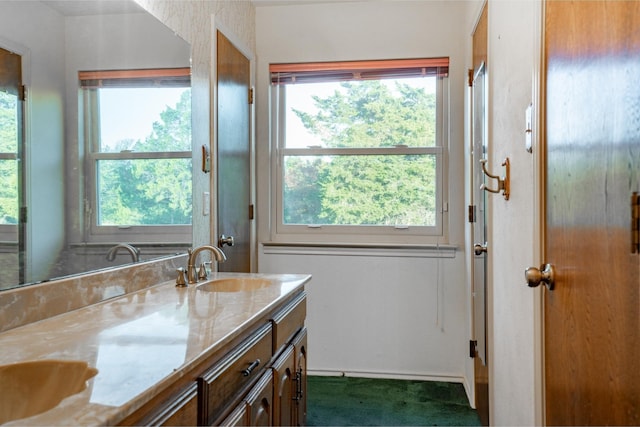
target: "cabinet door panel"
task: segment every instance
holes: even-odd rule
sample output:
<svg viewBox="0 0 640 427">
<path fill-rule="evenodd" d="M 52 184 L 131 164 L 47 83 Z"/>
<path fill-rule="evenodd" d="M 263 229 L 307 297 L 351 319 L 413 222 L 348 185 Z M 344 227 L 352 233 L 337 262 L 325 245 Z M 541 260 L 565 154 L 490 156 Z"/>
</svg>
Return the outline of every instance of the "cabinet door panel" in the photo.
<svg viewBox="0 0 640 427">
<path fill-rule="evenodd" d="M 307 331 L 304 327 L 296 336 L 292 342 L 295 349 L 295 379 L 296 391 L 294 397 L 296 403 L 294 407 L 295 413 L 293 425 L 304 426 L 306 425 L 307 404 Z"/>
<path fill-rule="evenodd" d="M 293 426 L 295 389 L 294 377 L 295 379 L 295 369 L 294 358 L 295 354 L 293 346 L 289 344 L 273 365 L 274 381 L 274 392 L 273 407 L 274 425 L 283 426 Z"/>
<path fill-rule="evenodd" d="M 226 417 L 219 425 L 223 427 L 227 427 L 246 426 L 249 424 L 247 406 L 244 401 L 236 407 L 231 414 Z"/>
<path fill-rule="evenodd" d="M 245 399 L 250 417 L 249 425 L 254 426 L 272 426 L 273 424 L 272 410 L 273 392 L 273 376 L 271 371 L 269 370 L 262 376 L 260 380 L 252 389 Z"/>
</svg>

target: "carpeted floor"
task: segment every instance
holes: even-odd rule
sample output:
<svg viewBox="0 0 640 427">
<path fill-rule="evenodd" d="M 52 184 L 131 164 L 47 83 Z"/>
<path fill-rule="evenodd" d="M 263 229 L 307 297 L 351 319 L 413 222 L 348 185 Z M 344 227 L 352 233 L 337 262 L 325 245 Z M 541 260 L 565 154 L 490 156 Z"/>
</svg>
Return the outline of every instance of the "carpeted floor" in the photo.
<svg viewBox="0 0 640 427">
<path fill-rule="evenodd" d="M 465 391 L 461 384 L 438 382 L 408 381 L 401 380 L 308 376 L 307 426 L 399 426 L 403 425 L 422 426 L 480 426 L 480 421 L 476 412 L 469 406 Z"/>
</svg>

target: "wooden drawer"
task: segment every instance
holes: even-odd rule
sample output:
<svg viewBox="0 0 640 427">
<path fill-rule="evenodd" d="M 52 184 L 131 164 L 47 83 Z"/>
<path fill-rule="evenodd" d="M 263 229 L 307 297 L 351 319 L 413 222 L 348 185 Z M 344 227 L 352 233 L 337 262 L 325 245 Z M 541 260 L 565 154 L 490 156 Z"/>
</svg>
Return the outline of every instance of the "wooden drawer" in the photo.
<svg viewBox="0 0 640 427">
<path fill-rule="evenodd" d="M 227 409 L 246 392 L 246 388 L 256 381 L 269 364 L 272 356 L 272 345 L 273 341 L 271 325 L 267 323 L 228 354 L 224 356 L 220 362 L 214 365 L 200 376 L 197 380 L 198 390 L 198 425 L 210 425 L 216 420 L 220 418 Z"/>
<path fill-rule="evenodd" d="M 284 345 L 288 344 L 297 332 L 303 327 L 306 316 L 306 293 L 303 292 L 297 296 L 282 309 L 273 316 L 272 320 L 274 332 L 273 333 L 273 353 L 276 354 Z"/>
</svg>

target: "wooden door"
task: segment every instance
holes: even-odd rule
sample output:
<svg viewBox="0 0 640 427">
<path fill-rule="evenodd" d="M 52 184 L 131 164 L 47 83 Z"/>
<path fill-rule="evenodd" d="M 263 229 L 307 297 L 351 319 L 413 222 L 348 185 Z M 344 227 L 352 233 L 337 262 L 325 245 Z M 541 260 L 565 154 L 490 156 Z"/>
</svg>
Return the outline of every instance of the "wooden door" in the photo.
<svg viewBox="0 0 640 427">
<path fill-rule="evenodd" d="M 640 425 L 640 255 L 631 251 L 631 196 L 634 191 L 640 191 L 640 1 L 557 1 L 545 3 L 545 156 L 546 180 L 545 261 L 555 267 L 555 290 L 545 290 L 544 304 L 545 392 L 546 425 Z"/>
<path fill-rule="evenodd" d="M 252 216 L 251 195 L 250 95 L 250 61 L 218 30 L 217 35 L 217 153 L 218 201 L 218 231 L 220 235 L 233 236 L 234 246 L 220 245 L 227 256 L 227 261 L 218 265 L 219 271 L 234 272 L 251 272 L 251 220 Z"/>
<path fill-rule="evenodd" d="M 488 20 L 487 4 L 485 4 L 473 35 L 473 68 L 470 72 L 472 114 L 472 193 L 472 210 L 470 214 L 472 240 L 480 250 L 476 252 L 474 247 L 472 294 L 473 298 L 473 317 L 475 350 L 474 365 L 475 403 L 482 425 L 489 425 L 489 400 L 487 344 L 487 296 L 486 269 L 487 259 L 486 224 L 486 193 L 480 188 L 485 179 L 480 162 L 487 158 L 487 125 L 488 121 L 487 112 L 487 42 Z"/>
</svg>

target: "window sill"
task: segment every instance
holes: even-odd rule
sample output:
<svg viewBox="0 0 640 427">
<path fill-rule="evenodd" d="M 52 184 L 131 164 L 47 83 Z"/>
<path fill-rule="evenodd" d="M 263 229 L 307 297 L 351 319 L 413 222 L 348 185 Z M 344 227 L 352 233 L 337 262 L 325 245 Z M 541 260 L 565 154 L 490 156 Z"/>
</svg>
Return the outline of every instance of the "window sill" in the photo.
<svg viewBox="0 0 640 427">
<path fill-rule="evenodd" d="M 291 255 L 338 255 L 361 256 L 394 257 L 433 258 L 455 258 L 458 247 L 454 245 L 414 244 L 362 244 L 308 243 L 266 242 L 261 242 L 264 254 Z"/>
</svg>

